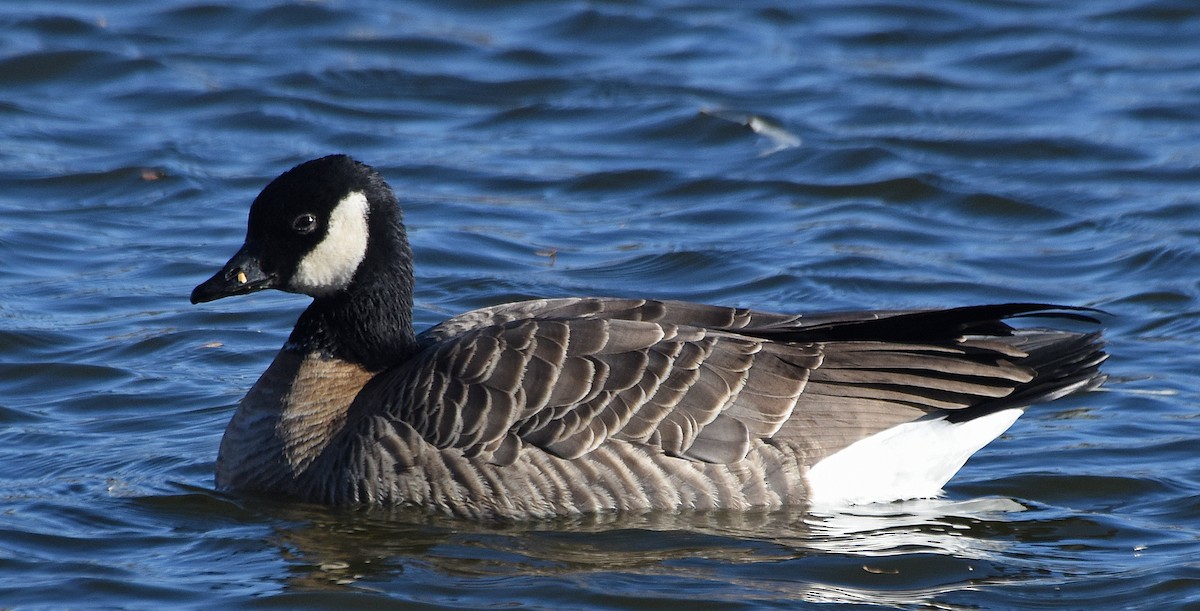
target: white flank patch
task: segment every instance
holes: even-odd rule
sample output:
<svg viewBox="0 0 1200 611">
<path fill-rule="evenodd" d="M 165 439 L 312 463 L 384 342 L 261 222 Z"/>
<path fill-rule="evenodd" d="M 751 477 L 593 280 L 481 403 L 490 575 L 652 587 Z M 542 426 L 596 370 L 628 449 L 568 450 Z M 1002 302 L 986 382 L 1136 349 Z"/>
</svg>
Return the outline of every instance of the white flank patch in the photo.
<svg viewBox="0 0 1200 611">
<path fill-rule="evenodd" d="M 315 296 L 335 292 L 347 286 L 365 257 L 368 240 L 368 200 L 362 192 L 355 191 L 344 197 L 331 212 L 325 237 L 314 249 L 302 258 L 291 281 L 291 286 L 295 291 Z"/>
<path fill-rule="evenodd" d="M 928 417 L 898 425 L 856 442 L 820 461 L 810 469 L 807 475 L 811 503 L 817 507 L 832 507 L 938 496 L 946 482 L 959 470 L 969 457 L 1008 429 L 1022 413 L 1023 409 L 1011 408 L 960 423 L 949 423 L 942 417 Z"/>
</svg>

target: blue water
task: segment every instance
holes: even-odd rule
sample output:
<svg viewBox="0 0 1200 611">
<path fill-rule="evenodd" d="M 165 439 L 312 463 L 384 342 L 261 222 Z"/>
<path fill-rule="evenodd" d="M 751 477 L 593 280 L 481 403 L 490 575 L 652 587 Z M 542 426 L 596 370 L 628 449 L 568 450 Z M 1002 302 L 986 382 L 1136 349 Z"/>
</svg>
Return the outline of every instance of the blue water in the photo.
<svg viewBox="0 0 1200 611">
<path fill-rule="evenodd" d="M 584 608 L 783 608 L 827 602 L 916 607 L 1173 607 L 1200 604 L 1200 391 L 1200 4 L 1143 0 L 1068 3 L 998 0 L 774 3 L 671 0 L 588 2 L 287 2 L 81 1 L 0 4 L 0 359 L 0 607 L 333 606 Z M 1033 299 L 1103 308 L 1111 357 L 1105 389 L 1037 407 L 967 465 L 941 499 L 817 516 L 798 511 L 603 517 L 485 526 L 406 512 L 337 510 L 218 493 L 211 482 L 217 444 L 234 405 L 281 345 L 305 299 L 266 293 L 193 307 L 186 296 L 239 246 L 249 203 L 266 182 L 296 162 L 332 152 L 348 152 L 380 169 L 402 197 L 417 258 L 417 320 L 423 326 L 470 308 L 532 296 L 643 295 L 791 311 L 916 307 Z"/>
</svg>

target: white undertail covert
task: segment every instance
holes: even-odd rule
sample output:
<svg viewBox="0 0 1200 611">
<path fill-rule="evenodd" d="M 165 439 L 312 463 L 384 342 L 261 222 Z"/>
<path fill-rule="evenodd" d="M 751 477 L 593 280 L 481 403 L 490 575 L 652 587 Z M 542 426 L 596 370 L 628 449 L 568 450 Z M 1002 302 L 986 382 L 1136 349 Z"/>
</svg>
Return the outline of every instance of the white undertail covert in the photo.
<svg viewBox="0 0 1200 611">
<path fill-rule="evenodd" d="M 1000 411 L 959 423 L 950 423 L 943 415 L 929 416 L 895 426 L 858 441 L 827 457 L 810 468 L 807 477 L 810 501 L 814 507 L 840 506 L 920 498 L 930 498 L 939 495 L 942 488 L 966 462 L 969 457 L 1007 430 L 1023 412 L 1019 407 Z"/>
</svg>

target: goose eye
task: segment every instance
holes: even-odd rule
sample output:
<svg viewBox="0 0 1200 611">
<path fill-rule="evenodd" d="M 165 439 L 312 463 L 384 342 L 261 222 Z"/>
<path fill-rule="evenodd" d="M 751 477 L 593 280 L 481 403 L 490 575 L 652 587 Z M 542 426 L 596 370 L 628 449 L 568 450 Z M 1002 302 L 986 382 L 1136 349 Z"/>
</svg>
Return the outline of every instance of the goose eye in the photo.
<svg viewBox="0 0 1200 611">
<path fill-rule="evenodd" d="M 316 216 L 306 213 L 298 216 L 292 221 L 292 228 L 300 234 L 307 234 L 312 232 L 316 227 Z"/>
</svg>

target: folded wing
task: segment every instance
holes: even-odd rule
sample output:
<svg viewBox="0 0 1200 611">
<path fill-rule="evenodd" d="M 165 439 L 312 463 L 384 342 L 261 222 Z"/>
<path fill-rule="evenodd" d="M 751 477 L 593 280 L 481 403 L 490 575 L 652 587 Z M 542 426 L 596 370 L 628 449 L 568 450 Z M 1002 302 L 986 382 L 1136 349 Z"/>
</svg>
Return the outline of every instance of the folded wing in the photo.
<svg viewBox="0 0 1200 611">
<path fill-rule="evenodd" d="M 649 445 L 672 457 L 727 464 L 745 457 L 753 440 L 802 446 L 816 460 L 869 435 L 938 410 L 981 415 L 1017 401 L 1036 401 L 1075 383 L 1098 382 L 1097 364 L 1104 359 L 1095 336 L 1055 331 L 1015 332 L 1000 318 L 1048 311 L 1049 305 L 1021 304 L 920 312 L 846 313 L 804 317 L 683 303 L 613 299 L 563 299 L 525 302 L 467 312 L 421 335 L 426 349 L 416 358 L 377 377 L 359 400 L 383 405 L 389 418 L 404 422 L 437 448 L 455 448 L 498 464 L 509 464 L 529 444 L 566 460 L 585 455 L 611 439 Z"/>
</svg>

